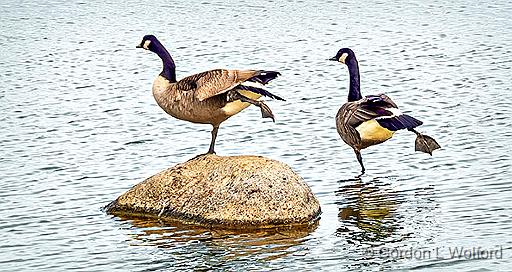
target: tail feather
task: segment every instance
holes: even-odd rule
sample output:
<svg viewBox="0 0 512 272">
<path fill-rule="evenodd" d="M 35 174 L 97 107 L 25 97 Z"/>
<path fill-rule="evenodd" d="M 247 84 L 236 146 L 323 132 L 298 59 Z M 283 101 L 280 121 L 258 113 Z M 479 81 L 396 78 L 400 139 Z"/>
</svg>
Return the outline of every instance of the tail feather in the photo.
<svg viewBox="0 0 512 272">
<path fill-rule="evenodd" d="M 268 91 L 261 88 L 251 86 L 239 85 L 237 87 L 238 90 L 244 90 L 259 94 L 260 94 L 267 97 L 278 100 L 284 101 L 286 100 L 282 98 L 269 92 Z"/>
<path fill-rule="evenodd" d="M 403 114 L 401 115 L 396 116 L 389 118 L 377 118 L 376 121 L 383 127 L 392 131 L 395 131 L 403 129 L 412 129 L 423 124 L 423 122 L 413 117 L 408 115 Z"/>
<path fill-rule="evenodd" d="M 259 75 L 253 77 L 247 80 L 249 81 L 256 82 L 265 85 L 275 78 L 280 75 L 280 73 L 275 71 L 265 71 L 261 70 Z"/>
</svg>

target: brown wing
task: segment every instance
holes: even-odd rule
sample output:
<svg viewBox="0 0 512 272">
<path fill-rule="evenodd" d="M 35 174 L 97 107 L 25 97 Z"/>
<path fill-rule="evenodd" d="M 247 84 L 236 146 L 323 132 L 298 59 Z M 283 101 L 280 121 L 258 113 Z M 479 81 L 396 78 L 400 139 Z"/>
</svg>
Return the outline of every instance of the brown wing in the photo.
<svg viewBox="0 0 512 272">
<path fill-rule="evenodd" d="M 367 96 L 359 101 L 346 103 L 342 106 L 343 112 L 344 123 L 348 124 L 353 127 L 357 127 L 360 123 L 374 119 L 378 117 L 388 116 L 392 116 L 394 114 L 387 109 L 392 108 L 397 108 L 396 104 L 387 96 L 383 94 L 379 95 L 375 95 Z"/>
<path fill-rule="evenodd" d="M 353 117 L 355 112 L 357 111 L 358 106 L 358 102 L 349 102 L 342 105 L 338 112 L 336 116 L 336 124 L 337 130 L 342 139 L 350 146 L 354 148 L 360 144 L 361 140 L 359 134 L 356 129 L 354 125 L 360 117 Z"/>
<path fill-rule="evenodd" d="M 376 118 L 382 116 L 391 116 L 394 114 L 385 108 L 397 108 L 396 104 L 388 97 L 382 94 L 383 95 L 368 96 L 358 101 L 345 103 L 340 109 L 336 117 L 337 130 L 344 141 L 352 147 L 357 146 L 361 140 L 359 134 L 355 128 L 362 123 Z"/>
<path fill-rule="evenodd" d="M 259 74 L 259 71 L 249 70 L 234 70 L 216 69 L 189 76 L 182 79 L 176 83 L 177 88 L 186 91 L 195 91 L 195 97 L 200 101 L 202 101 L 209 98 L 226 92 L 243 82 Z"/>
</svg>

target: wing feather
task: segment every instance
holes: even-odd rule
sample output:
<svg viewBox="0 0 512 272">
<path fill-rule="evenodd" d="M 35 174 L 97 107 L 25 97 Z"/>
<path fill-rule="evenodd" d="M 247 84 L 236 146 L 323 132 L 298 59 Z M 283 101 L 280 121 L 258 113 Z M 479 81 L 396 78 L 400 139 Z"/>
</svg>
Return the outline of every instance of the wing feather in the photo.
<svg viewBox="0 0 512 272">
<path fill-rule="evenodd" d="M 358 101 L 352 102 L 347 103 L 343 105 L 340 111 L 344 112 L 344 123 L 356 128 L 361 123 L 377 118 L 387 116 L 393 116 L 393 112 L 388 109 L 391 108 L 397 108 L 396 104 L 388 97 L 383 94 L 382 95 L 368 96 Z"/>
<path fill-rule="evenodd" d="M 249 70 L 236 70 L 216 69 L 189 76 L 184 78 L 176 83 L 179 89 L 187 91 L 194 91 L 195 97 L 200 101 L 202 101 L 209 98 L 226 92 L 232 89 L 241 83 L 253 77 L 259 73 L 259 71 Z"/>
</svg>

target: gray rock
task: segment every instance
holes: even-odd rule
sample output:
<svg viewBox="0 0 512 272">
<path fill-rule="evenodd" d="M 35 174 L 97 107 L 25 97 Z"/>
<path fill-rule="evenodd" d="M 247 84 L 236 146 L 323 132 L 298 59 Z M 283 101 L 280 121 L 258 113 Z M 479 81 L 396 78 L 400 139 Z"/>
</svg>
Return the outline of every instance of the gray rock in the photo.
<svg viewBox="0 0 512 272">
<path fill-rule="evenodd" d="M 166 218 L 211 227 L 216 227 L 240 229 L 251 228 L 264 228 L 288 225 L 309 225 L 317 221 L 321 212 L 319 203 L 310 189 L 300 176 L 284 163 L 258 156 L 223 156 L 211 155 L 202 155 L 163 171 L 138 184 L 105 207 L 107 213 L 124 216 L 128 215 Z"/>
</svg>

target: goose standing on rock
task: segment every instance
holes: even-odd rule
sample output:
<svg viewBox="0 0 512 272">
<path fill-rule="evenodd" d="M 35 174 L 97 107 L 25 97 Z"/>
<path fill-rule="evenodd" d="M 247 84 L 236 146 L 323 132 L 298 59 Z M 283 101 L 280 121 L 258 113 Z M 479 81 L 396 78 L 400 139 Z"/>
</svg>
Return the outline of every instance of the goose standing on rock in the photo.
<svg viewBox="0 0 512 272">
<path fill-rule="evenodd" d="M 432 155 L 433 150 L 440 148 L 439 144 L 432 138 L 418 132 L 414 129 L 423 123 L 411 116 L 401 113 L 397 106 L 386 94 L 370 95 L 363 98 L 360 91 L 360 83 L 358 62 L 353 51 L 348 48 L 342 48 L 337 52 L 336 56 L 328 60 L 340 62 L 348 66 L 350 80 L 348 102 L 343 105 L 339 110 L 336 116 L 336 122 L 337 130 L 344 142 L 353 148 L 361 168 L 361 175 L 365 173 L 365 168 L 362 161 L 361 150 L 373 145 L 379 144 L 391 138 L 396 130 L 407 129 L 413 132 L 417 135 L 415 143 L 415 150 L 424 152 Z"/>
<path fill-rule="evenodd" d="M 177 81 L 174 61 L 169 53 L 156 37 L 152 35 L 146 35 L 137 47 L 152 51 L 160 57 L 163 63 L 163 69 L 153 83 L 152 92 L 157 104 L 167 113 L 175 118 L 195 123 L 208 124 L 213 125 L 212 137 L 208 153 L 215 153 L 214 148 L 219 127 L 222 122 L 246 108 L 251 104 L 261 108 L 262 118 L 270 118 L 274 121 L 274 115 L 268 106 L 263 102 L 258 100 L 262 95 L 273 99 L 284 100 L 280 97 L 272 94 L 261 87 L 277 77 L 280 73 L 275 71 L 253 70 L 234 70 L 216 69 L 189 76 Z"/>
</svg>

